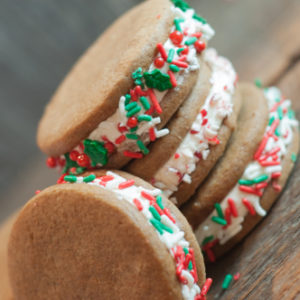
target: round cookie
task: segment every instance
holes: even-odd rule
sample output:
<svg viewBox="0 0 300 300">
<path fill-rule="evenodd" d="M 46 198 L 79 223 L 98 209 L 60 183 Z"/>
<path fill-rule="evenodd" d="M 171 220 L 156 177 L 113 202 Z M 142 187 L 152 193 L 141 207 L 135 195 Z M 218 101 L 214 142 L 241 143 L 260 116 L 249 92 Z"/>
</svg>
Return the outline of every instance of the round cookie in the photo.
<svg viewBox="0 0 300 300">
<path fill-rule="evenodd" d="M 201 186 L 197 190 L 195 194 L 186 204 L 181 207 L 182 212 L 188 220 L 192 227 L 195 228 L 207 217 L 214 208 L 214 204 L 221 201 L 235 185 L 238 180 L 242 176 L 246 166 L 253 159 L 253 155 L 262 139 L 268 122 L 269 117 L 268 106 L 262 91 L 261 91 L 252 84 L 248 83 L 240 83 L 239 88 L 242 104 L 236 128 L 230 139 L 228 145 L 224 154 Z"/>
<path fill-rule="evenodd" d="M 59 87 L 45 111 L 39 125 L 37 139 L 39 147 L 50 156 L 48 163 L 49 167 L 64 166 L 63 172 L 82 173 L 84 170 L 103 166 L 120 168 L 131 159 L 141 158 L 150 151 L 145 147 L 151 140 L 168 134 L 168 130 L 161 128 L 186 98 L 194 86 L 201 63 L 201 52 L 206 48 L 206 42 L 215 34 L 210 26 L 183 1 L 155 0 L 150 0 L 138 5 L 115 22 L 91 47 L 79 60 Z"/>
<path fill-rule="evenodd" d="M 264 93 L 269 109 L 269 121 L 262 139 L 253 156 L 252 160 L 246 167 L 241 177 L 236 184 L 220 203 L 215 203 L 215 208 L 212 212 L 195 230 L 196 237 L 203 250 L 207 255 L 210 260 L 215 261 L 215 256 L 219 256 L 230 249 L 252 230 L 255 225 L 266 215 L 272 205 L 275 201 L 287 180 L 297 157 L 299 145 L 299 138 L 298 123 L 291 108 L 291 101 L 283 97 L 279 89 L 272 87 L 264 89 Z"/>
<path fill-rule="evenodd" d="M 162 196 L 160 191 L 138 178 L 120 171 L 108 172 L 102 170 L 94 174 L 88 173 L 85 177 L 66 176 L 64 180 L 77 183 L 56 185 L 46 189 L 34 197 L 25 205 L 13 227 L 9 243 L 9 269 L 13 292 L 16 299 L 99 299 L 99 295 L 104 299 L 142 299 L 145 295 L 152 299 L 200 299 L 200 286 L 205 282 L 205 273 L 203 259 L 198 244 L 188 223 L 175 206 Z"/>
<path fill-rule="evenodd" d="M 158 169 L 159 169 L 168 161 L 170 154 L 175 152 L 184 137 L 190 129 L 200 110 L 208 94 L 210 87 L 209 80 L 211 76 L 211 71 L 208 66 L 204 63 L 200 70 L 196 84 L 188 98 L 184 102 L 168 124 L 169 134 L 160 139 L 149 147 L 150 153 L 142 159 L 133 161 L 126 167 L 126 171 L 142 178 L 147 181 L 151 181 Z"/>
</svg>

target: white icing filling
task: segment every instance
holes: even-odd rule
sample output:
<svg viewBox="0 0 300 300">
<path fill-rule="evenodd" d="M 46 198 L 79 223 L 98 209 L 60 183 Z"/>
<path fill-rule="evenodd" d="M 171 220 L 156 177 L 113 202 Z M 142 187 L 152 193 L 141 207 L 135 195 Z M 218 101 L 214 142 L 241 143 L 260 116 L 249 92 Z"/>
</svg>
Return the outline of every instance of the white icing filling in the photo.
<svg viewBox="0 0 300 300">
<path fill-rule="evenodd" d="M 106 136 L 117 147 L 118 151 L 129 149 L 132 151 L 139 151 L 135 141 L 127 139 L 122 144 L 115 144 L 115 141 L 120 135 L 117 125 L 125 126 L 127 122 L 126 112 L 124 106 L 125 98 L 123 95 L 120 99 L 119 106 L 115 113 L 106 120 L 100 123 L 94 131 L 90 133 L 88 138 L 94 140 L 103 141 L 102 136 Z M 203 24 L 193 18 L 194 13 L 194 9 L 189 9 L 184 12 L 179 8 L 172 6 L 171 8 L 174 13 L 174 17 L 182 18 L 185 20 L 180 24 L 182 28 L 188 28 L 188 34 L 193 34 L 197 32 L 202 32 L 205 39 L 209 40 L 214 34 L 213 29 L 207 24 Z M 190 72 L 199 68 L 196 50 L 192 44 L 189 48 L 189 52 L 187 57 L 188 67 L 174 74 L 178 84 L 176 88 L 183 83 L 185 75 Z M 150 127 L 154 127 L 161 122 L 159 117 L 149 122 L 143 122 L 139 123 L 139 127 L 136 133 L 139 135 L 146 133 Z M 176 51 L 180 47 L 176 47 L 169 38 L 163 45 L 167 53 L 168 53 L 170 49 L 175 49 L 174 61 L 179 57 Z M 160 102 L 169 90 L 161 92 L 157 90 L 153 90 L 157 98 L 158 102 Z M 158 138 L 164 136 L 169 133 L 168 129 L 164 129 L 162 130 L 156 130 L 156 137 Z M 165 65 L 159 70 L 167 74 L 169 64 L 165 62 Z M 156 68 L 153 62 L 148 70 L 151 71 Z M 144 107 L 137 115 L 140 115 L 145 113 Z M 191 37 L 185 36 L 181 44 Z M 172 26 L 171 32 L 175 31 L 175 26 Z M 149 139 L 145 137 L 144 141 L 149 141 Z"/>
<path fill-rule="evenodd" d="M 204 104 L 192 125 L 191 128 L 196 134 L 189 132 L 182 141 L 176 152 L 154 176 L 154 185 L 162 189 L 167 196 L 169 196 L 178 189 L 181 180 L 187 183 L 191 183 L 191 178 L 190 174 L 195 171 L 197 162 L 200 160 L 199 153 L 206 160 L 210 152 L 210 146 L 216 144 L 215 140 L 222 125 L 224 119 L 231 114 L 233 105 L 233 96 L 235 89 L 236 74 L 231 63 L 225 58 L 217 55 L 216 49 L 207 49 L 204 54 L 204 60 L 208 63 L 212 70 L 212 75 L 210 79 L 211 87 L 209 94 L 206 99 Z M 208 113 L 204 117 L 200 112 L 204 110 Z M 205 119 L 207 119 L 207 123 L 202 125 Z M 199 154 L 196 157 L 195 153 Z"/>
<path fill-rule="evenodd" d="M 249 212 L 241 200 L 244 198 L 250 202 L 259 216 L 266 216 L 266 211 L 260 206 L 260 196 L 254 194 L 250 194 L 240 190 L 240 185 L 238 182 L 235 186 L 223 200 L 220 204 L 223 212 L 224 212 L 228 206 L 228 198 L 231 198 L 234 202 L 238 213 L 238 217 L 231 216 L 231 224 L 224 228 L 223 226 L 213 222 L 211 218 L 218 215 L 215 209 L 201 225 L 197 228 L 195 232 L 198 242 L 201 244 L 206 237 L 212 236 L 216 239 L 218 239 L 220 244 L 224 244 L 235 235 L 242 230 L 242 224 L 246 216 Z M 262 167 L 257 160 L 254 160 L 248 164 L 241 179 L 244 180 L 251 180 L 265 174 L 268 175 L 267 183 L 271 182 L 271 175 L 275 172 L 282 172 L 282 167 L 281 162 L 287 152 L 287 147 L 291 142 L 293 138 L 293 128 L 298 127 L 298 121 L 290 117 L 286 111 L 291 107 L 291 100 L 284 100 L 280 105 L 281 112 L 283 110 L 283 115 L 277 128 L 279 134 L 277 141 L 274 135 L 270 136 L 266 145 L 261 155 L 265 155 L 266 153 L 279 148 L 280 150 L 275 154 L 279 157 L 275 161 L 280 161 L 280 165 Z M 279 115 L 278 110 L 272 111 L 272 109 L 279 99 L 283 100 L 280 90 L 274 87 L 266 88 L 264 92 L 269 108 L 269 118 L 279 119 Z M 268 125 L 265 132 L 265 137 L 270 129 L 271 125 Z M 273 157 L 269 157 L 266 161 L 272 161 Z"/>
<path fill-rule="evenodd" d="M 143 191 L 155 197 L 163 193 L 158 189 L 149 190 L 144 188 L 140 186 L 133 185 L 129 187 L 123 189 L 119 189 L 119 184 L 127 181 L 126 179 L 112 172 L 107 172 L 106 175 L 113 176 L 114 178 L 112 181 L 107 181 L 105 186 L 100 185 L 101 179 L 97 178 L 91 182 L 88 182 L 87 184 L 96 186 L 100 188 L 108 190 L 117 196 L 120 201 L 126 201 L 135 207 L 134 199 L 138 199 L 141 204 L 143 208 L 141 211 L 148 221 L 148 222 L 151 227 L 153 226 L 150 221 L 153 217 L 151 212 L 149 210 L 150 205 L 150 201 L 146 199 L 141 196 L 141 192 Z M 178 246 L 189 248 L 189 242 L 184 238 L 185 233 L 181 230 L 177 224 L 172 222 L 166 215 L 161 215 L 161 223 L 167 226 L 173 230 L 173 234 L 165 231 L 161 234 L 156 230 L 158 236 L 161 241 L 168 249 L 173 258 L 174 258 L 173 250 Z M 200 287 L 194 281 L 193 277 L 188 270 L 182 272 L 182 276 L 187 280 L 188 284 L 182 284 L 182 294 L 185 300 L 193 300 L 196 295 L 200 293 Z M 83 177 L 78 176 L 76 183 L 83 183 Z"/>
</svg>

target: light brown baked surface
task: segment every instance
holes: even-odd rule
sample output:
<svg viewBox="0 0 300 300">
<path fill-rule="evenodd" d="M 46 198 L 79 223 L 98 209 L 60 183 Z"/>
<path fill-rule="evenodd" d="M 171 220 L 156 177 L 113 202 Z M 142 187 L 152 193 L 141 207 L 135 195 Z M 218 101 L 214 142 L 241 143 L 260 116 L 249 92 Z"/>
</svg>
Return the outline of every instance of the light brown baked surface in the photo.
<svg viewBox="0 0 300 300">
<path fill-rule="evenodd" d="M 120 201 L 109 191 L 85 184 L 63 184 L 47 188 L 28 202 L 21 212 L 12 230 L 9 245 L 9 268 L 13 291 L 17 299 L 99 299 L 99 295 L 104 299 L 143 299 L 146 295 L 151 299 L 182 299 L 181 287 L 175 273 L 174 262 L 167 249 L 160 241 L 154 229 L 145 221 L 145 217 L 133 206 L 125 201 Z M 204 282 L 205 274 L 202 256 L 194 236 L 190 227 L 184 218 L 172 204 L 167 204 L 182 229 L 186 231 L 186 237 L 195 250 L 196 263 L 198 268 L 200 286 Z M 135 178 L 139 185 L 140 179 Z"/>
<path fill-rule="evenodd" d="M 177 201 L 177 205 L 180 206 L 188 201 L 190 197 L 194 194 L 197 188 L 203 181 L 217 162 L 224 152 L 228 141 L 229 141 L 230 137 L 235 129 L 237 120 L 241 105 L 241 101 L 240 97 L 239 88 L 237 88 L 233 97 L 233 101 L 234 105 L 233 107 L 233 111 L 230 116 L 225 119 L 219 131 L 218 136 L 220 143 L 216 145 L 210 147 L 210 152 L 206 160 L 200 160 L 197 162 L 195 171 L 191 175 L 190 173 L 192 183 L 181 182 L 178 187 L 178 191 L 173 194 Z"/>
<path fill-rule="evenodd" d="M 132 161 L 126 168 L 127 171 L 148 181 L 152 179 L 157 171 L 167 162 L 171 155 L 173 155 L 184 137 L 190 129 L 209 92 L 210 86 L 209 80 L 211 75 L 211 71 L 205 62 L 202 62 L 200 66 L 200 71 L 195 85 L 191 93 L 167 125 L 170 133 L 164 137 L 159 139 L 149 147 L 150 153 L 142 159 Z M 168 104 L 170 109 L 173 104 L 169 100 Z"/>
<path fill-rule="evenodd" d="M 96 127 L 98 123 L 106 119 L 113 114 L 118 106 L 120 96 L 127 93 L 133 84 L 131 73 L 139 67 L 145 68 L 149 67 L 156 52 L 156 44 L 167 40 L 173 20 L 173 14 L 170 8 L 172 3 L 167 0 L 152 0 L 146 1 L 130 10 L 105 31 L 80 59 L 75 65 L 59 87 L 48 105 L 40 122 L 37 135 L 37 141 L 39 146 L 46 154 L 56 156 L 69 151 L 90 133 Z"/>
<path fill-rule="evenodd" d="M 251 83 L 241 83 L 239 87 L 242 101 L 242 107 L 238 118 L 237 127 L 229 141 L 228 145 L 224 154 L 201 186 L 197 190 L 196 194 L 180 209 L 194 228 L 200 224 L 211 212 L 214 208 L 214 204 L 221 201 L 235 185 L 242 175 L 248 163 L 251 161 L 256 150 L 263 137 L 268 121 L 269 113 L 267 103 L 262 91 L 257 88 Z"/>
<path fill-rule="evenodd" d="M 243 228 L 238 234 L 231 238 L 228 242 L 223 245 L 215 245 L 212 249 L 216 257 L 220 257 L 231 249 L 243 239 L 263 218 L 258 215 L 252 216 L 249 213 L 242 224 Z M 289 176 L 292 171 L 295 164 L 291 158 L 292 153 L 297 155 L 299 151 L 299 132 L 297 127 L 294 133 L 295 135 L 282 162 L 283 169 L 279 178 L 276 182 L 284 189 L 285 186 L 288 180 Z M 281 193 L 275 191 L 271 184 L 266 189 L 260 201 L 261 206 L 268 212 L 269 212 L 272 206 Z"/>
</svg>

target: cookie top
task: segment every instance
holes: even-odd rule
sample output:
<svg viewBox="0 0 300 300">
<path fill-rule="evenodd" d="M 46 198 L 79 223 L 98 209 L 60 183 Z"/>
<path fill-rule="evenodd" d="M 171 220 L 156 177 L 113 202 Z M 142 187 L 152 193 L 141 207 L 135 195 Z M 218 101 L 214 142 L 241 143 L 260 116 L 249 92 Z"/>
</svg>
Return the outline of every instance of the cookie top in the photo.
<svg viewBox="0 0 300 300">
<path fill-rule="evenodd" d="M 243 83 L 238 84 L 242 102 L 242 106 L 239 114 L 236 128 L 230 139 L 229 143 L 222 157 L 192 198 L 180 209 L 186 217 L 194 229 L 210 214 L 214 207 L 214 204 L 221 201 L 235 185 L 242 175 L 248 163 L 252 161 L 253 156 L 263 137 L 269 118 L 269 110 L 263 92 L 250 83 Z"/>
<path fill-rule="evenodd" d="M 17 298 L 22 294 L 22 299 L 63 298 L 97 299 L 101 295 L 103 299 L 141 299 L 145 294 L 154 299 L 193 299 L 200 294 L 200 285 L 204 284 L 205 274 L 202 256 L 192 231 L 185 219 L 176 208 L 161 195 L 161 191 L 135 177 L 122 172 L 111 172 L 101 171 L 95 174 L 87 174 L 83 177 L 66 176 L 65 180 L 77 184 L 61 184 L 46 189 L 29 201 L 20 214 L 13 228 L 9 245 L 9 266 L 13 291 Z M 32 284 L 38 282 L 39 288 Z"/>
<path fill-rule="evenodd" d="M 213 36 L 213 31 L 206 21 L 198 16 L 184 1 L 174 1 L 174 5 L 168 0 L 153 0 L 147 1 L 131 10 L 112 25 L 81 58 L 61 85 L 46 109 L 39 126 L 37 139 L 40 147 L 47 154 L 56 157 L 64 154 L 65 172 L 74 166 L 79 168 L 100 167 L 106 165 L 109 159 L 114 153 L 122 152 L 125 157 L 134 158 L 139 158 L 148 153 L 145 143 L 158 137 L 167 134 L 167 130 L 157 130 L 161 120 L 157 115 L 163 114 L 160 102 L 173 90 L 185 84 L 191 77 L 195 79 L 191 74 L 199 68 L 198 56 L 206 47 L 205 41 Z M 82 157 L 69 161 L 69 152 L 73 150 L 80 151 L 80 144 L 84 148 Z M 179 95 L 173 99 L 176 108 L 186 98 Z M 161 118 L 166 121 L 166 116 L 171 117 L 168 113 Z M 121 161 L 116 167 L 125 162 Z"/>
<path fill-rule="evenodd" d="M 284 185 L 293 164 L 290 162 L 297 157 L 298 147 L 298 123 L 291 108 L 291 101 L 282 96 L 281 92 L 276 87 L 264 88 L 264 93 L 269 109 L 269 122 L 265 130 L 263 138 L 253 156 L 253 159 L 246 167 L 243 174 L 236 184 L 220 203 L 215 204 L 215 208 L 212 212 L 198 227 L 195 231 L 199 243 L 212 259 L 211 248 L 219 244 L 220 246 L 225 245 L 224 249 L 228 249 L 238 241 L 233 238 L 243 231 L 239 238 L 240 239 L 259 221 L 260 217 L 264 217 L 271 205 L 276 199 L 276 193 L 266 192 L 271 188 L 279 193 L 283 187 L 278 184 L 282 175 L 282 182 Z M 255 222 L 250 221 L 250 229 L 246 221 L 252 218 L 248 215 L 254 216 Z M 244 226 L 247 228 L 243 233 Z"/>
</svg>

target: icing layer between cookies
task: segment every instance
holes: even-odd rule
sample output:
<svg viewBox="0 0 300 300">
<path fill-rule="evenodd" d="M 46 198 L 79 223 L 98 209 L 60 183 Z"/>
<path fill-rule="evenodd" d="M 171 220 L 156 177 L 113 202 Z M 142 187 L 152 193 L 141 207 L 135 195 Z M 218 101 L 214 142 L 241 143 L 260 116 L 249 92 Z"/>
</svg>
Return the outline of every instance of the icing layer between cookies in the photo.
<svg viewBox="0 0 300 300">
<path fill-rule="evenodd" d="M 209 49 L 204 52 L 204 59 L 208 64 L 212 70 L 212 75 L 210 79 L 211 87 L 209 94 L 206 99 L 204 104 L 192 125 L 190 131 L 185 137 L 176 151 L 160 170 L 154 176 L 153 184 L 162 189 L 167 196 L 178 190 L 178 185 L 183 181 L 191 184 L 191 175 L 196 168 L 197 162 L 202 159 L 206 160 L 210 152 L 210 147 L 219 143 L 218 137 L 218 133 L 222 125 L 224 119 L 232 113 L 233 103 L 233 97 L 235 90 L 235 85 L 237 77 L 232 65 L 227 59 L 217 55 L 216 49 Z"/>
<path fill-rule="evenodd" d="M 220 204 L 215 204 L 215 209 L 199 227 L 195 231 L 196 236 L 198 241 L 202 246 L 204 250 L 209 252 L 211 247 L 217 243 L 224 244 L 243 229 L 242 224 L 245 218 L 249 213 L 253 216 L 257 214 L 262 217 L 266 215 L 266 211 L 260 206 L 260 200 L 266 187 L 271 184 L 276 191 L 280 192 L 281 188 L 276 181 L 281 176 L 282 166 L 282 161 L 285 157 L 287 152 L 287 147 L 291 144 L 295 129 L 298 125 L 298 121 L 294 118 L 294 113 L 291 108 L 291 101 L 283 97 L 279 89 L 274 87 L 264 89 L 264 93 L 269 109 L 269 123 L 265 131 L 264 137 L 255 154 L 253 160 L 247 166 L 242 177 Z"/>
<path fill-rule="evenodd" d="M 189 242 L 184 238 L 185 233 L 181 230 L 169 210 L 163 206 L 161 195 L 163 193 L 158 189 L 146 189 L 135 184 L 134 180 L 128 180 L 112 172 L 107 172 L 105 176 L 96 178 L 94 174 L 86 177 L 78 177 L 71 175 L 63 177 L 67 181 L 77 183 L 85 183 L 96 186 L 100 188 L 108 190 L 116 195 L 120 201 L 126 201 L 137 208 L 146 218 L 149 225 L 153 227 L 162 243 L 168 248 L 170 254 L 173 258 L 176 266 L 176 275 L 182 286 L 182 295 L 185 300 L 194 300 L 201 292 L 200 288 L 197 284 L 197 272 L 195 262 L 193 249 L 189 247 Z"/>
<path fill-rule="evenodd" d="M 48 162 L 48 166 L 64 165 L 63 173 L 70 172 L 79 174 L 86 169 L 104 166 L 107 162 L 110 156 L 117 152 L 122 152 L 124 156 L 137 159 L 149 153 L 146 144 L 169 133 L 168 128 L 158 130 L 157 125 L 161 123 L 160 116 L 154 118 L 154 114 L 158 115 L 163 112 L 159 104 L 169 90 L 173 88 L 178 89 L 184 82 L 187 74 L 199 68 L 197 56 L 207 47 L 204 41 L 209 40 L 214 34 L 213 29 L 200 17 L 196 15 L 195 11 L 182 1 L 173 1 L 175 6 L 170 7 L 174 13 L 174 22 L 168 40 L 163 44 L 157 44 L 158 54 L 146 73 L 140 68 L 131 74 L 136 87 L 120 98 L 119 106 L 115 113 L 106 120 L 100 123 L 94 131 L 72 151 L 63 155 L 59 159 L 51 158 Z"/>
</svg>

